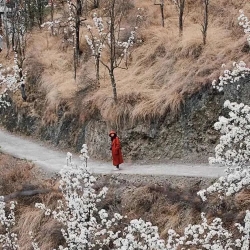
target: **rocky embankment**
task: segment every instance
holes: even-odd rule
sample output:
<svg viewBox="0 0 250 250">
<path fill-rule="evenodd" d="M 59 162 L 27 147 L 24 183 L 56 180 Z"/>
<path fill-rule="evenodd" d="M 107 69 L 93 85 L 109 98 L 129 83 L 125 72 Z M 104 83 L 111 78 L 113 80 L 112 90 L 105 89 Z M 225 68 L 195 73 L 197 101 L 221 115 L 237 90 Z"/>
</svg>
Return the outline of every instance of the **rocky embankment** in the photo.
<svg viewBox="0 0 250 250">
<path fill-rule="evenodd" d="M 187 96 L 177 115 L 172 115 L 168 112 L 162 117 L 154 120 L 137 122 L 136 124 L 130 125 L 125 122 L 118 125 L 111 124 L 103 119 L 100 114 L 96 114 L 81 123 L 77 113 L 69 114 L 63 104 L 59 106 L 55 115 L 57 116 L 57 122 L 51 123 L 44 122 L 44 109 L 45 111 L 44 96 L 41 94 L 34 95 L 34 90 L 39 88 L 33 83 L 28 83 L 27 92 L 28 97 L 27 101 L 27 105 L 19 105 L 15 102 L 15 98 L 11 99 L 11 107 L 0 111 L 1 125 L 11 131 L 38 138 L 42 140 L 46 140 L 62 148 L 68 148 L 74 151 L 80 151 L 82 143 L 87 143 L 89 149 L 89 153 L 93 158 L 103 159 L 110 157 L 108 131 L 112 128 L 117 129 L 122 142 L 123 152 L 126 160 L 151 161 L 181 160 L 187 162 L 194 162 L 205 161 L 209 155 L 213 155 L 215 145 L 217 144 L 219 136 L 218 132 L 213 129 L 213 125 L 217 120 L 220 115 L 225 115 L 227 111 L 223 109 L 224 100 L 237 101 L 249 104 L 249 99 L 250 91 L 248 83 L 249 79 L 244 79 L 237 83 L 228 85 L 223 92 L 219 93 L 208 85 L 193 95 Z M 237 91 L 237 84 L 241 86 Z"/>
</svg>

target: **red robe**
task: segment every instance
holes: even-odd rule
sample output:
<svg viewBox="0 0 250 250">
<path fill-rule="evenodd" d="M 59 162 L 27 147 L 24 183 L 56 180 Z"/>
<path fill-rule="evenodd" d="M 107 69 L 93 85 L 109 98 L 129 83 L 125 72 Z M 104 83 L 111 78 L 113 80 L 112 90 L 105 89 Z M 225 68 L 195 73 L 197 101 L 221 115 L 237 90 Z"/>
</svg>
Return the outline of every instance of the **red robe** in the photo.
<svg viewBox="0 0 250 250">
<path fill-rule="evenodd" d="M 115 137 L 112 142 L 111 146 L 112 152 L 113 165 L 116 166 L 122 163 L 123 163 L 123 159 L 121 149 L 120 141 L 118 137 Z"/>
</svg>

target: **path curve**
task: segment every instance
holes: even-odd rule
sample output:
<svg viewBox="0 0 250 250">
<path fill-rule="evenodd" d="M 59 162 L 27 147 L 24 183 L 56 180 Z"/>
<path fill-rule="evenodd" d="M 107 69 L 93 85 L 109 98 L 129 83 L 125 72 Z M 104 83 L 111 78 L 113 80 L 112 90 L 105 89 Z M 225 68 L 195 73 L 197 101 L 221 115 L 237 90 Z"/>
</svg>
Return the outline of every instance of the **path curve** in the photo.
<svg viewBox="0 0 250 250">
<path fill-rule="evenodd" d="M 88 165 L 91 169 L 93 173 L 104 174 L 111 174 L 120 173 L 124 174 L 153 175 L 178 176 L 197 177 L 215 178 L 224 175 L 224 168 L 217 166 L 209 166 L 209 164 L 163 164 L 145 164 L 141 165 L 132 163 L 125 163 L 121 165 L 121 170 L 115 170 L 111 163 L 89 160 Z M 17 157 L 17 158 L 29 160 L 49 173 L 54 173 L 59 172 L 62 167 L 66 165 L 66 154 L 55 148 L 52 149 L 39 143 L 23 137 L 12 134 L 4 130 L 0 129 L 0 150 L 4 153 Z M 73 160 L 76 164 L 80 164 L 80 160 L 78 156 L 74 154 Z"/>
</svg>

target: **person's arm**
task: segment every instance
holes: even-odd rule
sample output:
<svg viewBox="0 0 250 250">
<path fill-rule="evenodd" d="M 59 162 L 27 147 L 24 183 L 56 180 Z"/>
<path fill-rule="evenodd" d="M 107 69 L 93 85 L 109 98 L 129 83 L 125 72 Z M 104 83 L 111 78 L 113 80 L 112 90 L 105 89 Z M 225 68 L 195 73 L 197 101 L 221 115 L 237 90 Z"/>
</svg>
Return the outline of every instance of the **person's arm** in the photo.
<svg viewBox="0 0 250 250">
<path fill-rule="evenodd" d="M 121 147 L 119 138 L 117 137 L 115 140 L 115 153 L 118 154 L 119 154 L 119 150 Z"/>
</svg>

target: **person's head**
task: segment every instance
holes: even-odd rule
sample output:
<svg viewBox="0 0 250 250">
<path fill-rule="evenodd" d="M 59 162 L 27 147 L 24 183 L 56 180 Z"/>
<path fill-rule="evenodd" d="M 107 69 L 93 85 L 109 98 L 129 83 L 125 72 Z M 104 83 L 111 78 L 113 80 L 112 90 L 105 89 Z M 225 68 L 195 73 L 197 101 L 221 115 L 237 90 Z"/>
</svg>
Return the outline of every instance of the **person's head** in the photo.
<svg viewBox="0 0 250 250">
<path fill-rule="evenodd" d="M 111 130 L 109 134 L 109 135 L 111 138 L 115 138 L 117 134 L 116 133 L 114 130 Z"/>
</svg>

